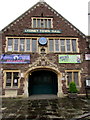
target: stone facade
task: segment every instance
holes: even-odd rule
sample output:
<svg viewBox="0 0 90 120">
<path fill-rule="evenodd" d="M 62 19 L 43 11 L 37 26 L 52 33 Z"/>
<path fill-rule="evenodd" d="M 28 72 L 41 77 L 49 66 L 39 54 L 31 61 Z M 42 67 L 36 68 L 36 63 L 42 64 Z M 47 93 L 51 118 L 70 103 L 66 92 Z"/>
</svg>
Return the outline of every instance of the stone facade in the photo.
<svg viewBox="0 0 90 120">
<path fill-rule="evenodd" d="M 86 36 L 81 32 L 67 20 L 61 15 L 48 5 L 47 3 L 43 2 L 39 2 L 31 8 L 19 17 L 5 28 L 2 31 L 2 54 L 9 54 L 7 55 L 16 54 L 30 54 L 30 63 L 28 64 L 3 64 L 2 69 L 3 74 L 2 78 L 3 88 L 3 95 L 10 97 L 11 96 L 24 96 L 28 97 L 28 75 L 34 71 L 42 70 L 46 70 L 51 71 L 57 74 L 58 87 L 58 91 L 57 93 L 58 97 L 62 97 L 68 93 L 68 86 L 67 88 L 66 83 L 67 77 L 65 71 L 68 70 L 80 70 L 80 79 L 79 94 L 83 94 L 85 93 L 84 86 L 84 81 L 88 75 L 88 63 L 89 62 L 85 61 L 85 53 L 88 52 L 88 49 L 86 41 Z M 5 39 L 9 37 L 24 37 L 39 37 L 51 38 L 49 37 L 56 38 L 60 38 L 58 37 L 65 38 L 78 38 L 78 46 L 79 52 L 77 53 L 67 53 L 61 52 L 63 53 L 57 52 L 49 52 L 47 49 L 48 46 L 43 47 L 45 48 L 47 52 L 44 54 L 39 53 L 39 49 L 38 52 L 9 52 L 6 50 L 7 46 L 7 39 Z M 60 33 L 24 33 L 24 30 L 27 29 L 32 29 L 32 17 L 40 17 L 53 18 L 53 28 L 51 29 L 57 30 L 61 29 L 63 31 Z M 6 70 L 20 70 L 21 75 L 22 74 L 19 79 L 21 80 L 17 89 L 15 88 L 9 89 L 5 87 L 5 78 L 4 71 Z M 80 55 L 81 57 L 81 63 L 77 64 L 73 63 L 75 64 L 67 63 L 69 64 L 60 64 L 58 61 L 58 55 L 60 55 L 61 54 Z"/>
</svg>

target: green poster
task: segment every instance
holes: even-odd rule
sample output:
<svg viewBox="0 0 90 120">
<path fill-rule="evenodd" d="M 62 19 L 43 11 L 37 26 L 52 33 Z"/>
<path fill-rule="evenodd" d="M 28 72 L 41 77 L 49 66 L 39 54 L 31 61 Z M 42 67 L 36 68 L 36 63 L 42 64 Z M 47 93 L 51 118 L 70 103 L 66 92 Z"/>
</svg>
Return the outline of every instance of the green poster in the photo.
<svg viewBox="0 0 90 120">
<path fill-rule="evenodd" d="M 81 63 L 81 60 L 80 55 L 59 55 L 59 63 Z"/>
</svg>

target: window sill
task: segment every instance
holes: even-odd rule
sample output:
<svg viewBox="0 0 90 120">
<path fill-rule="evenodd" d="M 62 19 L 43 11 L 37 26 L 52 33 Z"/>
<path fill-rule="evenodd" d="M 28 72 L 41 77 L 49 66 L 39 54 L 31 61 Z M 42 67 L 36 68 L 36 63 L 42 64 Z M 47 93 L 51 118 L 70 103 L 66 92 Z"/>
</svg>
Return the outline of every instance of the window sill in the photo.
<svg viewBox="0 0 90 120">
<path fill-rule="evenodd" d="M 16 87 L 14 88 L 3 88 L 6 90 L 18 90 L 20 88 Z"/>
</svg>

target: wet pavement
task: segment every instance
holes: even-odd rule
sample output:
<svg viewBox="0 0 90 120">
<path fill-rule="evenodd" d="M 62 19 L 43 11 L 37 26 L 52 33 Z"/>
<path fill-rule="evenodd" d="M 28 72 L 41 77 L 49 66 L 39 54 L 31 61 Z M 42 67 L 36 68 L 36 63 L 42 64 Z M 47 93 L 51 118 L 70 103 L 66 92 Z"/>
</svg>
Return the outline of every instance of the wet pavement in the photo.
<svg viewBox="0 0 90 120">
<path fill-rule="evenodd" d="M 2 120 L 76 120 L 78 117 L 78 120 L 90 120 L 90 99 L 82 98 L 72 99 L 65 97 L 67 98 L 59 98 L 55 97 L 49 98 L 51 97 L 45 98 L 41 97 L 41 99 L 36 99 L 39 97 L 34 97 L 36 96 L 29 98 L 3 98 L 2 106 L 1 111 L 2 109 Z M 88 116 L 82 119 L 79 119 L 80 115 L 84 115 L 86 114 Z"/>
</svg>

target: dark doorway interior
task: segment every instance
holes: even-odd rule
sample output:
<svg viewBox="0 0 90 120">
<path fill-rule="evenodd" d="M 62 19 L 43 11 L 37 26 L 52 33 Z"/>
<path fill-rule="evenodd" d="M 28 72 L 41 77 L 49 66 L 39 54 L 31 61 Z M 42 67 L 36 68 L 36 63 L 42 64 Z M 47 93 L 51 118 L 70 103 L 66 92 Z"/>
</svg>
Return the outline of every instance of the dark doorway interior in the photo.
<svg viewBox="0 0 90 120">
<path fill-rule="evenodd" d="M 51 71 L 41 70 L 37 71 L 35 71 L 31 73 L 33 74 L 29 75 L 29 86 L 28 84 L 29 97 L 31 95 L 46 94 L 57 94 L 57 74 Z"/>
</svg>

